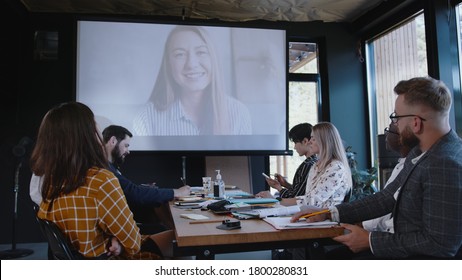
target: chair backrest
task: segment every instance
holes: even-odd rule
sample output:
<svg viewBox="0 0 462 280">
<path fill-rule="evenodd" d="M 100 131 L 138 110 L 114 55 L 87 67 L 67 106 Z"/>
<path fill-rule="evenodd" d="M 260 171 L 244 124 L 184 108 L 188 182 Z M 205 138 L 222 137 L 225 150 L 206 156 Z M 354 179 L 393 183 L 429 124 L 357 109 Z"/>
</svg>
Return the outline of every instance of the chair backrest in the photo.
<svg viewBox="0 0 462 280">
<path fill-rule="evenodd" d="M 43 233 L 47 240 L 51 250 L 54 259 L 59 260 L 68 260 L 83 259 L 78 252 L 74 251 L 69 243 L 66 238 L 58 227 L 54 222 L 42 219 L 36 216 L 36 220 L 37 220 Z"/>
<path fill-rule="evenodd" d="M 343 203 L 348 203 L 350 200 L 352 195 L 352 191 L 353 191 L 351 187 L 347 192 L 344 198 Z"/>
</svg>

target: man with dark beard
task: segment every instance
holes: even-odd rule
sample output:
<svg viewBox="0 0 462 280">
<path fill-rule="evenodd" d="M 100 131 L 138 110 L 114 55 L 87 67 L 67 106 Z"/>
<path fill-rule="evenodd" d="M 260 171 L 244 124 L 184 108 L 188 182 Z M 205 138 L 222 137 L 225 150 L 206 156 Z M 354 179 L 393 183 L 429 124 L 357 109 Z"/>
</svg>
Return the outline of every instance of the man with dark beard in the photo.
<svg viewBox="0 0 462 280">
<path fill-rule="evenodd" d="M 429 259 L 462 258 L 462 140 L 451 128 L 449 122 L 449 113 L 451 106 L 451 95 L 444 83 L 429 77 L 421 77 L 399 82 L 394 89 L 397 96 L 395 103 L 395 111 L 390 116 L 391 121 L 397 125 L 402 143 L 408 145 L 414 142 L 419 144 L 408 153 L 403 169 L 394 181 L 385 189 L 375 194 L 354 202 L 337 205 L 329 209 L 331 213 L 318 215 L 308 218 L 308 222 L 317 221 L 329 218 L 335 221 L 340 221 L 348 233 L 333 239 L 349 247 L 354 253 L 363 253 L 363 257 L 386 259 Z M 363 228 L 350 224 L 384 215 L 392 212 L 394 223 L 394 233 L 381 231 L 368 232 Z M 301 215 L 313 212 L 320 209 L 307 209 L 293 216 L 292 221 L 298 220 Z M 397 192 L 397 199 L 393 198 Z"/>
<path fill-rule="evenodd" d="M 119 167 L 124 161 L 129 152 L 130 141 L 133 136 L 129 130 L 121 126 L 111 125 L 104 129 L 102 133 L 109 164 L 109 170 L 113 172 L 118 179 L 125 195 L 128 204 L 134 215 L 135 221 L 142 224 L 140 228 L 143 234 L 153 234 L 165 230 L 171 225 L 165 224 L 167 218 L 158 215 L 164 215 L 163 210 L 160 206 L 167 202 L 172 200 L 176 197 L 186 196 L 190 195 L 190 186 L 183 186 L 177 189 L 158 188 L 146 185 L 139 185 L 134 183 L 120 173 Z M 160 210 L 155 211 L 154 207 Z"/>
<path fill-rule="evenodd" d="M 130 141 L 133 136 L 129 130 L 121 126 L 111 125 L 104 129 L 102 133 L 106 151 L 108 158 L 110 170 L 115 174 L 118 179 L 123 190 L 130 208 L 135 207 L 156 207 L 177 197 L 190 195 L 190 186 L 183 186 L 178 189 L 157 188 L 149 186 L 135 184 L 121 174 L 119 167 L 124 161 L 129 152 Z"/>
<path fill-rule="evenodd" d="M 402 142 L 398 129 L 397 125 L 395 123 L 391 122 L 388 128 L 385 129 L 385 137 L 386 149 L 389 151 L 393 151 L 398 153 L 400 157 L 385 185 L 383 188 L 386 188 L 398 175 L 402 171 L 404 164 L 405 160 L 411 149 L 415 147 L 419 142 L 417 138 L 414 138 L 414 141 L 406 141 Z M 394 232 L 393 218 L 390 212 L 389 214 L 373 219 L 362 222 L 362 227 L 368 231 L 379 231 Z M 395 199 L 399 193 L 395 192 Z"/>
</svg>

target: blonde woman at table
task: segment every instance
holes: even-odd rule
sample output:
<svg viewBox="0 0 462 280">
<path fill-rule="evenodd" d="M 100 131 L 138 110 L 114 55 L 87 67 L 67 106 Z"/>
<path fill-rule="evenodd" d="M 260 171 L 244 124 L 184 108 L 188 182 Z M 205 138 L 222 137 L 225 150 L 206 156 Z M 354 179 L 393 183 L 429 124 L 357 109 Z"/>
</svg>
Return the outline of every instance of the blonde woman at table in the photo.
<svg viewBox="0 0 462 280">
<path fill-rule="evenodd" d="M 322 122 L 317 124 L 313 127 L 310 142 L 310 147 L 313 153 L 318 154 L 318 160 L 312 167 L 309 172 L 307 182 L 305 195 L 295 198 L 282 199 L 280 204 L 287 205 L 293 205 L 298 204 L 302 208 L 312 206 L 326 208 L 342 203 L 352 187 L 352 179 L 351 172 L 341 138 L 337 129 L 332 123 L 326 122 Z M 292 254 L 294 259 L 306 259 L 306 253 L 304 248 L 298 248 L 289 250 Z"/>
<path fill-rule="evenodd" d="M 318 154 L 318 160 L 311 169 L 308 175 L 306 190 L 305 196 L 298 197 L 297 203 L 302 206 L 306 205 L 320 207 L 329 207 L 343 202 L 347 194 L 351 191 L 352 185 L 352 179 L 351 172 L 341 138 L 337 129 L 332 123 L 326 122 L 321 122 L 313 127 L 310 143 L 310 147 L 313 153 Z"/>
<path fill-rule="evenodd" d="M 312 206 L 326 208 L 340 203 L 344 200 L 346 195 L 351 191 L 352 183 L 351 171 L 347 159 L 343 144 L 337 129 L 332 123 L 326 122 L 320 122 L 313 127 L 309 143 L 312 153 L 317 154 L 318 160 L 314 163 L 309 172 L 306 186 L 305 195 L 294 198 L 283 198 L 280 203 L 287 206 L 291 205 Z"/>
</svg>

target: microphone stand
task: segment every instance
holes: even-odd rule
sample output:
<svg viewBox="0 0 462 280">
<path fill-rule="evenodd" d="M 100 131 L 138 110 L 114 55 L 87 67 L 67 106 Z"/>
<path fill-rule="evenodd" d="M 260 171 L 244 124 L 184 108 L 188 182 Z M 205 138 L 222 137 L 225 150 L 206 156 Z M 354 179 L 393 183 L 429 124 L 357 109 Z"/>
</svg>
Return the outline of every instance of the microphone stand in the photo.
<svg viewBox="0 0 462 280">
<path fill-rule="evenodd" d="M 182 156 L 182 177 L 184 181 L 183 183 L 185 184 L 186 182 L 186 156 Z"/>
<path fill-rule="evenodd" d="M 12 247 L 10 250 L 0 251 L 0 259 L 12 259 L 24 257 L 30 255 L 35 251 L 28 249 L 20 249 L 16 248 L 16 223 L 18 216 L 18 204 L 19 182 L 19 177 L 20 169 L 22 166 L 22 159 L 21 159 L 16 169 L 15 176 L 14 197 L 14 208 L 12 224 Z"/>
</svg>

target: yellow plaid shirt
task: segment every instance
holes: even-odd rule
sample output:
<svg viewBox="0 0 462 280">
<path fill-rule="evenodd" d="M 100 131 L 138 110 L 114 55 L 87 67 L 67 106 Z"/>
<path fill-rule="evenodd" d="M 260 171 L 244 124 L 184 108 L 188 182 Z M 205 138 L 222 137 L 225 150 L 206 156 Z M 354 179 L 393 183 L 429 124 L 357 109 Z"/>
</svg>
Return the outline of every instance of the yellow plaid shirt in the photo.
<svg viewBox="0 0 462 280">
<path fill-rule="evenodd" d="M 38 215 L 40 218 L 52 221 L 62 230 L 76 249 L 85 257 L 97 257 L 107 252 L 107 246 L 112 236 L 116 237 L 124 248 L 123 255 L 128 258 L 158 258 L 157 255 L 139 253 L 142 238 L 135 222 L 117 178 L 109 170 L 93 168 L 88 171 L 86 185 L 78 188 L 73 192 L 66 195 L 62 195 L 58 198 L 54 200 L 51 210 L 48 212 L 49 201 L 42 201 Z"/>
</svg>

